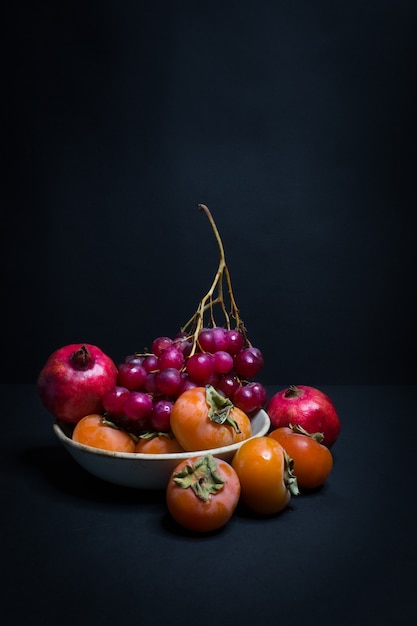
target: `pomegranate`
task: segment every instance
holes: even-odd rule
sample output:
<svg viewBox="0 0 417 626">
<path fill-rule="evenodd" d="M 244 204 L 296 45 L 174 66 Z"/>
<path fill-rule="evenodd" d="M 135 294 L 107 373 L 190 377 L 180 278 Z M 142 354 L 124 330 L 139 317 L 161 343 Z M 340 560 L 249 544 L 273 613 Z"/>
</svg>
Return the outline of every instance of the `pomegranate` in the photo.
<svg viewBox="0 0 417 626">
<path fill-rule="evenodd" d="M 84 416 L 94 413 L 102 413 L 104 409 L 102 402 L 103 395 L 116 385 L 118 370 L 112 359 L 99 348 L 90 344 L 71 344 L 60 348 L 50 355 L 40 373 L 37 382 L 37 389 L 41 400 L 44 405 L 56 419 L 69 423 L 76 423 Z"/>
<path fill-rule="evenodd" d="M 340 420 L 333 403 L 329 397 L 319 389 L 310 386 L 302 385 L 292 386 L 279 392 L 272 396 L 267 405 L 267 412 L 271 421 L 271 425 L 274 429 L 291 424 L 300 426 L 310 433 L 322 432 L 324 436 L 322 443 L 330 448 L 338 438 L 341 427 Z"/>
</svg>

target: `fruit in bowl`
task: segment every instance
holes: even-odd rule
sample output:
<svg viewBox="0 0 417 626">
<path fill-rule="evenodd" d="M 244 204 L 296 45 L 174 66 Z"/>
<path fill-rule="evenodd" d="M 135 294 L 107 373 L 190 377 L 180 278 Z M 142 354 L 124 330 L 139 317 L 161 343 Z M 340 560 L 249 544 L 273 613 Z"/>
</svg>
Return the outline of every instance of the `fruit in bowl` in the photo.
<svg viewBox="0 0 417 626">
<path fill-rule="evenodd" d="M 209 454 L 231 463 L 232 458 L 243 442 L 239 442 L 226 446 L 200 451 L 166 452 L 162 453 L 136 452 L 123 452 L 111 451 L 91 446 L 75 441 L 66 429 L 66 425 L 55 423 L 53 426 L 55 434 L 68 452 L 77 463 L 91 474 L 110 483 L 122 486 L 143 489 L 165 489 L 171 473 L 181 461 L 197 456 Z M 269 431 L 270 425 L 269 417 L 263 409 L 252 415 L 251 421 L 252 429 L 251 438 L 264 435 Z"/>
<path fill-rule="evenodd" d="M 211 385 L 204 387 L 196 387 L 184 391 L 175 402 L 172 409 L 170 419 L 170 426 L 173 433 L 184 449 L 188 451 L 222 447 L 238 443 L 250 437 L 252 432 L 252 425 L 249 416 L 233 404 L 230 399 L 226 398 Z"/>
<path fill-rule="evenodd" d="M 204 205 L 198 205 L 209 220 L 218 245 L 220 257 L 218 268 L 210 288 L 200 301 L 194 314 L 174 337 L 158 336 L 150 344 L 151 350 L 146 348 L 128 355 L 116 366 L 103 352 L 101 357 L 107 364 L 107 377 L 102 381 L 81 359 L 92 353 L 90 345 L 79 346 L 74 357 L 74 347 L 66 346 L 60 350 L 67 359 L 63 368 L 51 368 L 50 362 L 57 363 L 57 353 L 52 354 L 39 376 L 38 390 L 45 405 L 55 417 L 54 432 L 78 462 L 109 481 L 136 486 L 159 485 L 160 479 L 152 480 L 149 468 L 141 475 L 138 461 L 159 461 L 158 476 L 168 474 L 161 469 L 174 459 L 187 458 L 206 449 L 230 460 L 242 441 L 266 433 L 270 425 L 269 417 L 263 409 L 267 399 L 265 387 L 256 379 L 264 364 L 262 352 L 250 342 L 235 299 L 221 239 L 209 209 Z M 176 440 L 183 451 L 171 452 L 145 452 L 141 440 L 162 436 Z M 92 388 L 96 393 L 96 403 L 87 403 L 87 397 Z M 120 479 L 121 466 L 132 471 L 131 479 L 123 470 Z M 112 428 L 119 448 L 113 448 Z M 221 313 L 221 326 L 215 321 Z M 90 436 L 95 427 L 97 436 Z"/>
<path fill-rule="evenodd" d="M 212 284 L 199 303 L 194 314 L 175 336 L 158 336 L 145 348 L 128 355 L 117 365 L 97 347 L 89 344 L 70 344 L 53 353 L 39 375 L 38 389 L 42 402 L 54 417 L 54 432 L 67 451 L 80 466 L 99 479 L 121 486 L 142 489 L 164 489 L 169 512 L 176 522 L 190 530 L 205 532 L 220 528 L 229 521 L 239 501 L 256 515 L 262 517 L 278 514 L 288 506 L 291 496 L 299 494 L 296 471 L 300 476 L 300 484 L 307 489 L 320 487 L 332 469 L 332 457 L 328 449 L 337 439 L 340 429 L 340 421 L 329 398 L 314 388 L 299 385 L 277 393 L 268 403 L 266 390 L 257 378 L 264 364 L 262 352 L 250 342 L 235 300 L 222 242 L 210 212 L 205 205 L 198 205 L 210 221 L 220 251 L 220 262 Z M 277 437 L 279 430 L 290 430 L 286 425 L 296 428 L 282 444 Z M 319 426 L 323 432 L 310 435 L 305 429 L 299 434 L 303 422 L 307 426 Z M 290 441 L 295 443 L 293 459 L 287 450 Z M 323 437 L 323 446 L 311 438 L 317 435 Z M 219 309 L 223 319 L 220 326 L 216 320 Z M 321 465 L 321 475 L 317 474 L 317 458 Z"/>
</svg>

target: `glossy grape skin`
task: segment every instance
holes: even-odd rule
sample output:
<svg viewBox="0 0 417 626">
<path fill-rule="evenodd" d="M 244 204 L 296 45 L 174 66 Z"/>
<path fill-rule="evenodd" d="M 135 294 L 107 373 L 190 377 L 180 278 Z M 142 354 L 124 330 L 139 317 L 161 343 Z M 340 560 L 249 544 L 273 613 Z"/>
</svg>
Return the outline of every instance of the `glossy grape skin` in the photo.
<svg viewBox="0 0 417 626">
<path fill-rule="evenodd" d="M 214 366 L 214 370 L 219 374 L 225 374 L 230 372 L 233 368 L 233 357 L 227 352 L 222 350 L 214 353 L 213 356 Z"/>
<path fill-rule="evenodd" d="M 156 373 L 156 384 L 160 393 L 171 396 L 176 394 L 180 388 L 182 380 L 180 372 L 174 368 L 167 368 Z"/>
<path fill-rule="evenodd" d="M 228 340 L 227 330 L 221 327 L 215 327 L 212 334 L 213 340 L 213 352 L 226 351 L 229 343 Z"/>
<path fill-rule="evenodd" d="M 226 350 L 232 355 L 237 354 L 244 346 L 244 338 L 241 332 L 237 330 L 231 329 L 227 331 L 227 346 Z"/>
<path fill-rule="evenodd" d="M 200 346 L 203 351 L 213 354 L 219 351 L 226 351 L 229 344 L 228 335 L 228 331 L 221 327 L 215 327 L 211 328 L 205 328 L 201 330 L 198 337 L 198 341 Z"/>
<path fill-rule="evenodd" d="M 181 379 L 181 385 L 177 393 L 178 396 L 182 393 L 188 389 L 194 388 L 200 385 L 195 381 L 191 380 L 187 373 L 183 373 Z"/>
<path fill-rule="evenodd" d="M 263 365 L 263 356 L 260 350 L 247 344 L 244 334 L 238 329 L 227 329 L 217 326 L 204 328 L 199 333 L 197 345 L 193 345 L 194 336 L 183 332 L 178 333 L 173 339 L 161 336 L 152 341 L 152 352 L 128 355 L 120 366 L 120 387 L 125 387 L 130 394 L 137 393 L 141 395 L 130 397 L 122 413 L 120 407 L 123 402 L 115 397 L 112 405 L 110 399 L 108 413 L 115 416 L 117 423 L 124 425 L 133 432 L 139 433 L 146 429 L 164 432 L 170 430 L 168 417 L 171 406 L 185 390 L 198 386 L 211 385 L 247 414 L 251 414 L 263 407 L 266 401 L 266 391 L 261 384 L 253 380 Z M 151 400 L 151 408 L 148 400 L 144 400 L 145 395 Z M 188 356 L 193 348 L 194 354 Z"/>
<path fill-rule="evenodd" d="M 148 372 L 144 385 L 144 388 L 146 392 L 153 395 L 157 395 L 160 393 L 157 382 L 157 373 L 159 372 Z"/>
<path fill-rule="evenodd" d="M 257 395 L 249 384 L 238 387 L 234 393 L 232 399 L 233 404 L 248 414 L 260 408 L 258 399 Z"/>
<path fill-rule="evenodd" d="M 141 390 L 145 381 L 146 377 L 146 371 L 141 364 L 137 364 L 133 362 L 126 363 L 121 363 L 118 368 L 118 372 L 117 383 L 118 385 L 126 388 L 131 391 L 137 390 Z"/>
<path fill-rule="evenodd" d="M 180 370 L 184 364 L 184 355 L 182 351 L 175 346 L 171 346 L 164 351 L 158 358 L 158 369 L 163 370 L 169 368 L 175 368 Z"/>
<path fill-rule="evenodd" d="M 115 386 L 114 388 L 106 392 L 103 397 L 103 406 L 105 411 L 115 416 L 119 417 L 124 415 L 123 409 L 124 403 L 130 392 L 127 388 L 120 386 Z"/>
<path fill-rule="evenodd" d="M 217 389 L 223 393 L 227 397 L 231 399 L 236 389 L 240 386 L 239 380 L 235 374 L 230 373 L 219 377 L 217 384 Z"/>
<path fill-rule="evenodd" d="M 174 338 L 174 342 L 173 344 L 176 348 L 180 349 L 184 356 L 185 357 L 189 356 L 192 349 L 193 343 L 192 338 L 185 333 L 180 333 Z"/>
<path fill-rule="evenodd" d="M 267 398 L 266 390 L 263 385 L 257 382 L 250 382 L 246 384 L 238 387 L 233 394 L 232 399 L 233 404 L 245 412 L 249 414 L 261 409 L 265 405 Z"/>
<path fill-rule="evenodd" d="M 202 384 L 207 384 L 210 380 L 214 371 L 214 364 L 212 355 L 207 353 L 196 353 L 189 357 L 186 362 L 186 370 L 191 379 L 195 382 Z"/>
<path fill-rule="evenodd" d="M 203 328 L 200 332 L 198 336 L 198 342 L 200 347 L 202 351 L 207 352 L 214 352 L 213 328 Z"/>
<path fill-rule="evenodd" d="M 153 406 L 149 418 L 150 428 L 156 432 L 170 432 L 170 415 L 172 410 L 173 402 L 167 399 L 162 398 L 153 402 Z"/>
<path fill-rule="evenodd" d="M 268 398 L 266 389 L 265 388 L 261 383 L 257 382 L 250 383 L 251 384 L 254 392 L 256 395 L 258 399 L 259 408 L 260 408 L 264 407 L 266 403 Z"/>
<path fill-rule="evenodd" d="M 146 393 L 132 391 L 126 399 L 123 406 L 123 411 L 125 416 L 134 421 L 138 420 L 143 420 L 149 417 L 152 407 L 152 399 L 150 395 Z"/>
<path fill-rule="evenodd" d="M 154 355 L 158 357 L 167 349 L 172 346 L 173 342 L 173 341 L 170 337 L 160 336 L 162 337 L 155 338 L 153 342 L 152 343 L 151 350 Z"/>
<path fill-rule="evenodd" d="M 125 357 L 124 360 L 125 363 L 130 363 L 138 365 L 140 365 L 143 363 L 144 357 L 141 355 L 136 354 L 132 354 Z"/>
<path fill-rule="evenodd" d="M 155 354 L 150 354 L 145 357 L 143 361 L 142 365 L 146 372 L 150 372 L 154 371 L 158 369 L 158 358 Z"/>
<path fill-rule="evenodd" d="M 246 379 L 250 379 L 255 377 L 263 367 L 264 363 L 263 355 L 258 348 L 250 347 L 243 349 L 234 356 L 234 368 L 239 377 Z"/>
</svg>

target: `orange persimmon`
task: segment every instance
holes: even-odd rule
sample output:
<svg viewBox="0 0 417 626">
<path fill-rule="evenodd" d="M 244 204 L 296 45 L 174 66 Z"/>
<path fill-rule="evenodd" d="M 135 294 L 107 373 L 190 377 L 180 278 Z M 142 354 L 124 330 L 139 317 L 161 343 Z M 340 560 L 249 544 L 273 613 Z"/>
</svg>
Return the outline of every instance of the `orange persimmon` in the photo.
<svg viewBox="0 0 417 626">
<path fill-rule="evenodd" d="M 177 453 L 184 452 L 184 450 L 175 437 L 170 433 L 164 433 L 153 433 L 149 436 L 139 436 L 135 448 L 135 453 L 158 454 Z"/>
<path fill-rule="evenodd" d="M 281 444 L 293 461 L 293 472 L 297 478 L 298 486 L 302 489 L 312 489 L 320 487 L 326 481 L 332 470 L 333 464 L 333 457 L 328 447 L 321 443 L 323 439 L 322 433 L 309 433 L 299 426 L 295 425 L 296 426 L 280 427 L 271 431 L 268 436 Z"/>
<path fill-rule="evenodd" d="M 229 522 L 238 504 L 240 493 L 240 483 L 237 474 L 230 464 L 209 454 L 205 456 L 199 456 L 181 461 L 173 471 L 168 482 L 166 492 L 166 501 L 169 512 L 176 522 L 187 529 L 197 532 L 209 532 L 219 529 Z"/>
<path fill-rule="evenodd" d="M 247 439 L 252 435 L 251 421 L 247 414 L 232 404 L 230 400 L 224 397 L 209 384 L 205 387 L 197 387 L 186 390 L 176 400 L 171 411 L 170 422 L 171 429 L 176 438 L 186 451 L 206 450 L 231 445 Z"/>
<path fill-rule="evenodd" d="M 82 418 L 76 425 L 72 434 L 72 439 L 77 442 L 93 447 L 110 451 L 134 453 L 135 449 L 135 443 L 130 435 L 126 432 L 118 428 L 108 421 L 101 414 L 91 414 Z"/>
</svg>

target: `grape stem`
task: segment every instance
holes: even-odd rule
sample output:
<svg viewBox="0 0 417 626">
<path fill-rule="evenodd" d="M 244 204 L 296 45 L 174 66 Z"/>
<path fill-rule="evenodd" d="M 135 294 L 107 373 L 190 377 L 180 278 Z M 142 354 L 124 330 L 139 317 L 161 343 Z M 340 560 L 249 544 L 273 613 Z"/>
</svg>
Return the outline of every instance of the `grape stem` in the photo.
<svg viewBox="0 0 417 626">
<path fill-rule="evenodd" d="M 236 303 L 233 292 L 230 274 L 226 262 L 223 244 L 218 230 L 212 215 L 207 206 L 203 204 L 199 204 L 198 209 L 204 212 L 210 223 L 218 245 L 220 258 L 218 268 L 213 281 L 208 291 L 200 301 L 197 309 L 195 313 L 181 329 L 182 332 L 189 332 L 193 339 L 193 344 L 190 356 L 196 352 L 198 341 L 198 335 L 204 326 L 205 320 L 205 314 L 209 311 L 210 323 L 214 328 L 216 325 L 214 311 L 215 304 L 220 306 L 224 316 L 227 328 L 230 329 L 231 325 L 230 319 L 231 317 L 235 320 L 237 329 L 241 331 L 248 345 L 251 345 L 246 335 L 246 330 L 243 323 L 239 315 L 239 310 Z M 225 303 L 223 285 L 226 280 L 230 311 L 228 311 Z"/>
</svg>

